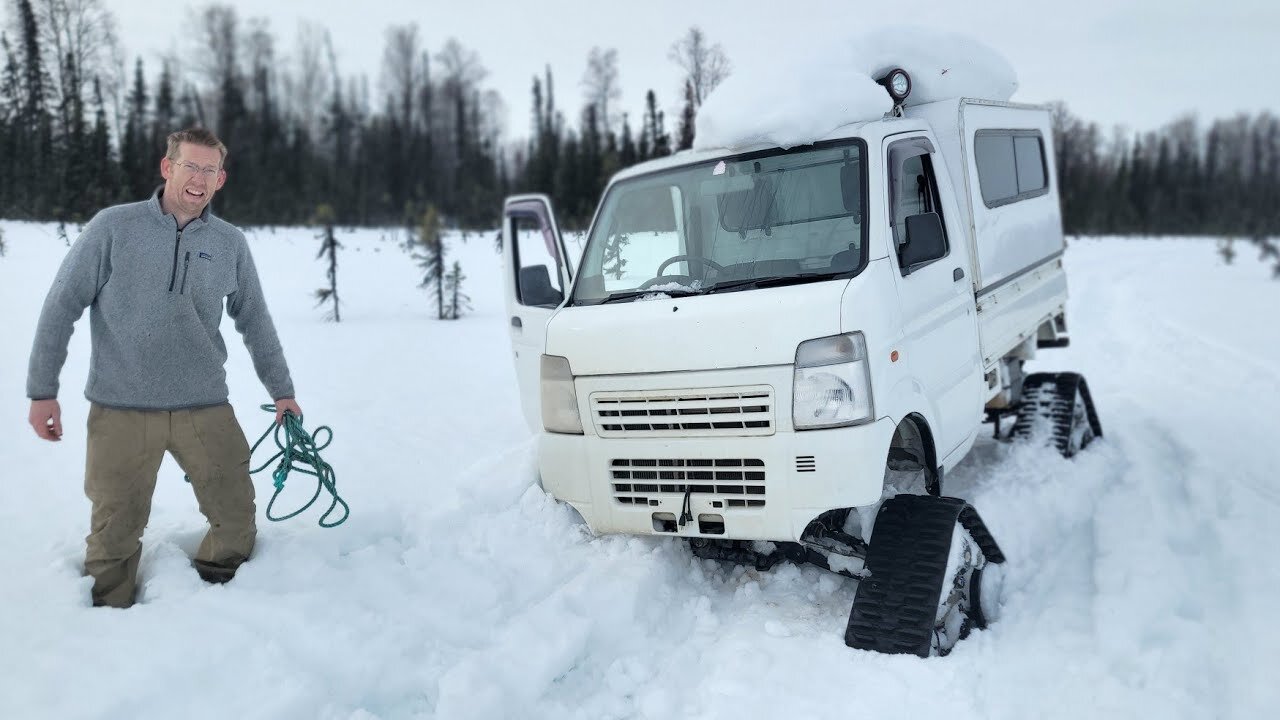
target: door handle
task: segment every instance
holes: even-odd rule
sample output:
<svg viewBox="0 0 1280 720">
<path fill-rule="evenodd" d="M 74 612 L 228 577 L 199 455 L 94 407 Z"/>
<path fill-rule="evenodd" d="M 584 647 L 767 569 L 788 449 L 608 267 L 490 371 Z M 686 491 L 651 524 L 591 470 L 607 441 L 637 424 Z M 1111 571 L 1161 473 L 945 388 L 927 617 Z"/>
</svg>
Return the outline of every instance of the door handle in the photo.
<svg viewBox="0 0 1280 720">
<path fill-rule="evenodd" d="M 959 281 L 963 279 L 965 275 L 963 270 L 960 268 L 955 268 L 953 272 L 953 281 Z"/>
<path fill-rule="evenodd" d="M 511 326 L 517 329 L 522 329 L 522 322 L 521 318 L 517 316 L 513 316 L 511 319 Z"/>
</svg>

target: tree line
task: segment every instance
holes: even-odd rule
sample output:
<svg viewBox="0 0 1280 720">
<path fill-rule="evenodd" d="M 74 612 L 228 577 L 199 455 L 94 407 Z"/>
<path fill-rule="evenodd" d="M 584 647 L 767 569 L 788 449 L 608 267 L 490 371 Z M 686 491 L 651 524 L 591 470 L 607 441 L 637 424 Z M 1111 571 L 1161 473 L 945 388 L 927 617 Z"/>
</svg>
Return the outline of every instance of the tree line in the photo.
<svg viewBox="0 0 1280 720">
<path fill-rule="evenodd" d="M 1056 105 L 1053 114 L 1056 158 L 1065 229 L 1070 234 L 1210 235 L 1261 237 L 1280 233 L 1280 119 L 1268 112 L 1217 119 L 1203 128 L 1194 116 L 1184 116 L 1155 131 L 1133 134 L 1114 129 L 1109 135 L 1096 123 L 1088 123 L 1070 114 L 1064 105 Z"/>
<path fill-rule="evenodd" d="M 512 143 L 503 138 L 503 99 L 483 85 L 487 72 L 477 54 L 452 38 L 432 53 L 413 23 L 388 27 L 377 89 L 365 78 L 341 73 L 329 31 L 317 25 L 302 25 L 295 50 L 285 56 L 263 21 L 243 21 L 230 6 L 210 5 L 197 11 L 190 51 L 205 61 L 194 68 L 171 56 L 149 70 L 139 57 L 127 69 L 104 0 L 5 0 L 10 20 L 0 35 L 0 217 L 81 223 L 103 206 L 143 198 L 159 184 L 158 163 L 167 133 L 193 124 L 213 128 L 231 149 L 227 165 L 232 178 L 216 200 L 218 213 L 237 224 L 313 224 L 322 205 L 326 224 L 419 226 L 430 204 L 445 227 L 493 228 L 503 196 L 518 191 L 550 194 L 565 226 L 580 229 L 589 221 L 607 178 L 621 168 L 692 146 L 697 109 L 732 69 L 722 49 L 693 27 L 671 44 L 669 57 L 685 74 L 677 118 L 667 118 L 657 92 L 649 89 L 641 118 L 618 112 L 619 70 L 616 50 L 593 47 L 586 60 L 580 105 L 566 111 L 549 68 L 531 74 L 531 115 L 527 141 Z M 1267 113 L 1216 119 L 1203 126 L 1192 116 L 1137 134 L 1084 121 L 1059 104 L 1054 111 L 1057 168 L 1066 231 L 1071 234 L 1199 234 L 1260 236 L 1276 233 L 1280 220 L 1280 120 Z"/>
<path fill-rule="evenodd" d="M 294 52 L 284 57 L 264 22 L 242 20 L 232 7 L 213 4 L 198 11 L 188 50 L 204 62 L 189 68 L 177 56 L 165 58 L 151 75 L 140 57 L 126 73 L 111 14 L 101 0 L 6 0 L 11 18 L 0 38 L 0 217 L 82 222 L 105 205 L 145 198 L 160 182 L 158 164 L 168 132 L 197 124 L 215 130 L 227 146 L 230 180 L 217 199 L 218 214 L 240 224 L 311 224 L 322 204 L 339 225 L 415 225 L 430 203 L 448 227 L 494 227 L 502 198 L 512 192 L 546 191 L 565 209 L 569 225 L 584 222 L 612 171 L 692 144 L 694 110 L 686 107 L 672 136 L 654 91 L 649 91 L 642 125 L 633 132 L 630 118 L 615 111 L 619 90 L 616 50 L 592 49 L 582 81 L 585 96 L 574 128 L 556 102 L 551 69 L 531 74 L 535 109 L 529 141 L 514 146 L 503 139 L 503 98 L 483 86 L 487 72 L 477 54 L 452 38 L 434 52 L 425 47 L 415 23 L 388 27 L 377 91 L 366 78 L 341 74 L 330 32 L 317 25 L 302 25 Z M 671 58 L 690 70 L 686 88 L 710 89 L 728 72 L 723 52 L 693 28 L 672 46 Z M 685 102 L 701 102 L 691 91 Z"/>
</svg>

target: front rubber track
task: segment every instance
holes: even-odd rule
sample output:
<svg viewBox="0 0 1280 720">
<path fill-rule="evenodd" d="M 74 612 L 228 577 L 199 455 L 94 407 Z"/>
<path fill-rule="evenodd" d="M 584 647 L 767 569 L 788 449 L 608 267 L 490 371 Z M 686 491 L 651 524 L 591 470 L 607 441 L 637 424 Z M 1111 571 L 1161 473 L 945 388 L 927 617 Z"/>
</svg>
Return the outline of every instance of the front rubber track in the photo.
<svg viewBox="0 0 1280 720">
<path fill-rule="evenodd" d="M 939 602 L 943 588 L 954 528 L 958 522 L 969 532 L 989 562 L 1002 563 L 1005 557 L 975 510 L 959 498 L 912 495 L 899 495 L 884 501 L 877 516 L 866 562 L 869 573 L 859 584 L 845 633 L 845 642 L 849 647 L 893 654 L 912 654 L 929 657 Z"/>
</svg>

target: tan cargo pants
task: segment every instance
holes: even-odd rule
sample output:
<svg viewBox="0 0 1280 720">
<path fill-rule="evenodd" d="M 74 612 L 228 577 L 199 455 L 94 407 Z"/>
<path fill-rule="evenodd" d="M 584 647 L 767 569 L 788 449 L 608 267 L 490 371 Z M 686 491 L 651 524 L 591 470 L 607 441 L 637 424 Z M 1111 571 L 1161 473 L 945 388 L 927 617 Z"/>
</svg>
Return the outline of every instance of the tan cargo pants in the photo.
<svg viewBox="0 0 1280 720">
<path fill-rule="evenodd" d="M 169 451 L 188 477 L 209 527 L 195 558 L 234 568 L 250 556 L 256 536 L 254 492 L 249 473 L 250 448 L 230 405 L 175 411 L 144 411 L 113 409 L 93 403 L 89 412 L 85 491 L 92 503 L 91 530 L 87 538 L 85 571 L 95 579 L 92 591 L 94 604 L 128 608 L 134 601 L 143 532 L 147 524 L 158 473 L 165 451 Z"/>
</svg>

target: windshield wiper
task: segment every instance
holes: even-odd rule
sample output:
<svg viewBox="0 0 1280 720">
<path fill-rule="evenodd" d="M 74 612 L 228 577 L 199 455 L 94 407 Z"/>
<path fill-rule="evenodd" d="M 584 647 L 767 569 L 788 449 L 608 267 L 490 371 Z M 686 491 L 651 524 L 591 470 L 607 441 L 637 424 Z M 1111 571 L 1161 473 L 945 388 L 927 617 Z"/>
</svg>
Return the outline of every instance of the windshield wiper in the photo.
<svg viewBox="0 0 1280 720">
<path fill-rule="evenodd" d="M 642 290 L 626 291 L 611 294 L 600 300 L 598 304 L 603 304 L 615 302 L 632 301 L 638 297 L 661 294 L 673 297 L 683 297 L 693 295 L 701 294 L 702 291 L 690 289 L 669 289 L 665 290 L 649 289 Z"/>
<path fill-rule="evenodd" d="M 613 293 L 593 304 L 603 304 L 617 302 L 632 301 L 639 297 L 656 294 L 663 294 L 673 297 L 683 297 L 735 290 L 785 286 L 833 279 L 844 273 L 823 272 L 825 273 L 806 273 L 795 275 L 772 276 L 720 282 L 700 290 L 686 289 L 669 289 L 665 290 L 651 289 L 628 291 Z"/>
<path fill-rule="evenodd" d="M 704 292 L 711 293 L 734 290 L 786 286 L 832 279 L 843 273 L 824 272 L 826 273 L 805 273 L 796 275 L 774 276 L 769 276 L 717 283 L 710 286 Z"/>
</svg>

